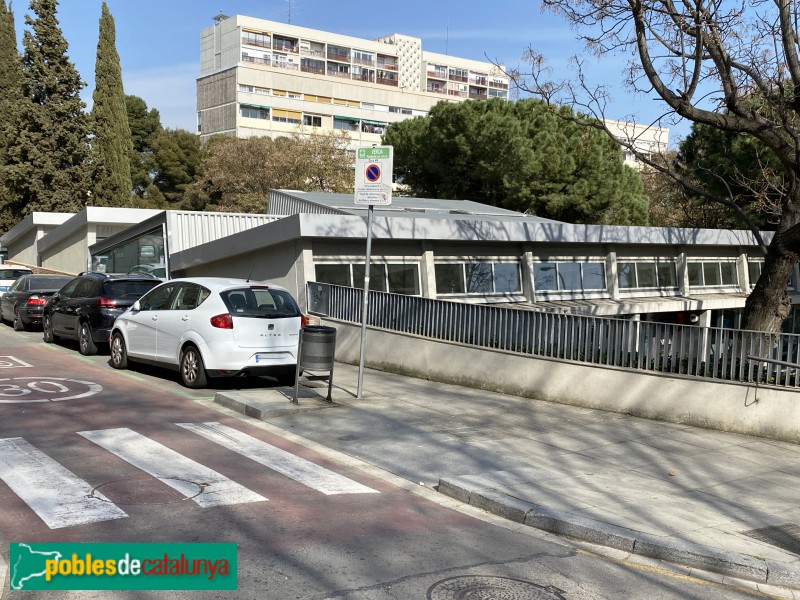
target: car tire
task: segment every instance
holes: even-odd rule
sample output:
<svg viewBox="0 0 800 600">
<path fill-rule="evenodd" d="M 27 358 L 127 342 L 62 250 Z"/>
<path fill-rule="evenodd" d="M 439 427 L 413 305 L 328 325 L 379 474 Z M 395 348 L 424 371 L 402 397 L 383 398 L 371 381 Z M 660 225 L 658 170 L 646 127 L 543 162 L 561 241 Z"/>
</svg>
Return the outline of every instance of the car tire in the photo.
<svg viewBox="0 0 800 600">
<path fill-rule="evenodd" d="M 207 377 L 202 357 L 198 349 L 194 346 L 187 346 L 182 353 L 180 361 L 180 374 L 182 383 L 185 387 L 194 389 L 207 387 Z"/>
<path fill-rule="evenodd" d="M 85 356 L 89 356 L 97 354 L 98 349 L 92 337 L 92 332 L 88 323 L 84 322 L 80 324 L 79 333 L 79 352 Z"/>
<path fill-rule="evenodd" d="M 15 308 L 13 315 L 13 327 L 14 331 L 26 331 L 26 326 L 22 321 L 19 312 L 18 308 Z"/>
<path fill-rule="evenodd" d="M 46 343 L 54 343 L 57 339 L 54 333 L 53 329 L 52 320 L 49 315 L 45 314 L 43 317 L 43 341 Z"/>
<path fill-rule="evenodd" d="M 126 369 L 128 366 L 127 350 L 123 336 L 119 332 L 115 332 L 112 336 L 111 342 L 110 344 L 111 366 L 116 369 Z"/>
</svg>

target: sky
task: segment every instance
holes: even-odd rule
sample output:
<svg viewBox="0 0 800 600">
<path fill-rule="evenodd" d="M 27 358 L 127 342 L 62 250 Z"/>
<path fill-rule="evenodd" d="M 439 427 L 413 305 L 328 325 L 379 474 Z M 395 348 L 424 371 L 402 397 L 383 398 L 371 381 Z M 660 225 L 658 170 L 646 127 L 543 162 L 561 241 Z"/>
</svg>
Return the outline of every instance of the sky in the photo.
<svg viewBox="0 0 800 600">
<path fill-rule="evenodd" d="M 569 68 L 569 58 L 576 54 L 589 58 L 564 19 L 540 11 L 538 0 L 503 0 L 496 4 L 475 0 L 408 0 L 389 2 L 370 2 L 344 0 L 106 0 L 115 21 L 117 48 L 121 62 L 125 92 L 142 97 L 149 107 L 158 109 L 165 127 L 196 130 L 196 103 L 195 82 L 199 72 L 201 30 L 214 24 L 213 17 L 221 12 L 230 16 L 238 14 L 369 39 L 393 33 L 421 37 L 423 50 L 478 60 L 498 62 L 510 68 L 525 67 L 520 61 L 525 49 L 532 47 L 545 56 L 554 73 L 566 73 Z M 57 15 L 63 34 L 69 45 L 68 55 L 87 84 L 81 96 L 87 105 L 91 105 L 101 0 L 60 0 Z M 609 118 L 649 123 L 664 111 L 664 104 L 651 98 L 635 96 L 620 86 L 625 58 L 607 58 L 591 68 L 595 81 L 610 85 L 614 101 L 607 112 Z M 15 0 L 12 5 L 18 38 L 22 39 L 29 0 Z M 670 147 L 690 132 L 686 124 L 670 128 Z"/>
</svg>

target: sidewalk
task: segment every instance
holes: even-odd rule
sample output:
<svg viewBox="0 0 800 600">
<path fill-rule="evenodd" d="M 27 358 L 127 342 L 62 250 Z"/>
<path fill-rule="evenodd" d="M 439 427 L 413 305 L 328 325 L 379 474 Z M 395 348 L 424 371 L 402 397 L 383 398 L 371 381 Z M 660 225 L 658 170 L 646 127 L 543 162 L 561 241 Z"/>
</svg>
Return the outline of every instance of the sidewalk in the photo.
<svg viewBox="0 0 800 600">
<path fill-rule="evenodd" d="M 364 399 L 356 399 L 358 367 L 337 363 L 334 375 L 333 405 L 324 401 L 328 385 L 318 381 L 302 386 L 298 407 L 290 403 L 294 388 L 217 392 L 216 402 L 370 463 L 412 481 L 438 487 L 439 492 L 526 525 L 627 552 L 752 581 L 800 590 L 800 445 L 785 443 L 504 395 L 368 370 L 364 373 Z"/>
</svg>

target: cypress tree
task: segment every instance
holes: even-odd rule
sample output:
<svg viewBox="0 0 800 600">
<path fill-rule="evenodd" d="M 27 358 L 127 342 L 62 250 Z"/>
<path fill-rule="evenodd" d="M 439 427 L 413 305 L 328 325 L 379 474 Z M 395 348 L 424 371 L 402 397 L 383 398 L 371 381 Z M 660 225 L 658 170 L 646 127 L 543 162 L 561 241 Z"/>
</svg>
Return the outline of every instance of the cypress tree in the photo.
<svg viewBox="0 0 800 600">
<path fill-rule="evenodd" d="M 10 187 L 20 208 L 18 219 L 34 211 L 56 211 L 73 212 L 82 209 L 88 201 L 88 119 L 79 94 L 84 85 L 79 74 L 67 56 L 68 44 L 64 38 L 56 16 L 58 0 L 30 0 L 30 10 L 36 17 L 26 16 L 26 23 L 30 29 L 23 34 L 22 83 L 23 100 L 20 105 L 20 118 L 16 144 L 9 149 Z"/>
<path fill-rule="evenodd" d="M 17 222 L 19 208 L 14 201 L 8 187 L 8 160 L 9 148 L 16 140 L 16 129 L 19 118 L 19 109 L 22 96 L 21 82 L 22 76 L 22 66 L 17 44 L 13 14 L 4 0 L 0 0 L 0 233 L 5 232 Z"/>
<path fill-rule="evenodd" d="M 115 24 L 106 2 L 102 2 L 95 71 L 95 89 L 93 95 L 92 126 L 94 135 L 92 145 L 93 173 L 93 204 L 100 206 L 130 206 L 132 189 L 130 160 L 133 153 L 132 138 L 128 120 L 119 56 L 115 44 Z"/>
</svg>

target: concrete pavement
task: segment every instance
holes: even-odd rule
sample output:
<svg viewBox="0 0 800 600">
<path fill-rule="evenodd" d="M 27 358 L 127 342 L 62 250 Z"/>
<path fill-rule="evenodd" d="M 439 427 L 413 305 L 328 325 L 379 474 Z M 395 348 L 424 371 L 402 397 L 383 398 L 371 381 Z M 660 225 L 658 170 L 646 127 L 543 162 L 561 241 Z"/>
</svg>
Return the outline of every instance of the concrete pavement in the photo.
<svg viewBox="0 0 800 600">
<path fill-rule="evenodd" d="M 688 567 L 785 588 L 800 589 L 800 445 L 793 444 L 521 398 L 366 370 L 363 399 L 356 399 L 357 367 L 336 363 L 332 404 L 324 401 L 327 383 L 303 380 L 298 406 L 290 403 L 294 388 L 217 392 L 216 402 L 360 459 L 409 480 L 437 488 L 439 492 L 520 523 L 631 554 L 681 564 Z"/>
</svg>

